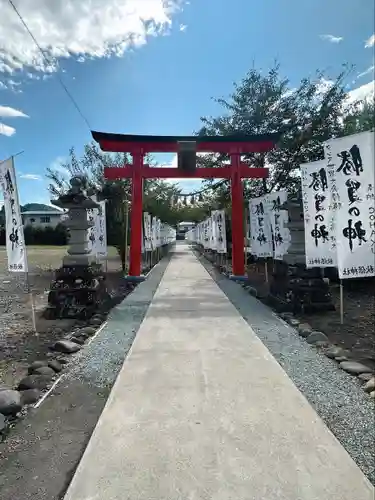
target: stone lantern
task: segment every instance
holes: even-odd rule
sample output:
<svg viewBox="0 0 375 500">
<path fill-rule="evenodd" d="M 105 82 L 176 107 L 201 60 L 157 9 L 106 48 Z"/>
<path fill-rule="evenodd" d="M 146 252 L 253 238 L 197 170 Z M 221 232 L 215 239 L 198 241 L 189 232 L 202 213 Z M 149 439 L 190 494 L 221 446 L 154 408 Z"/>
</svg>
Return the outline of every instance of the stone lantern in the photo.
<svg viewBox="0 0 375 500">
<path fill-rule="evenodd" d="M 287 252 L 282 261 L 275 265 L 270 293 L 272 301 L 279 310 L 287 311 L 291 311 L 295 313 L 302 312 L 310 313 L 333 310 L 334 308 L 329 288 L 328 280 L 324 279 L 321 268 L 306 269 L 306 263 L 304 223 L 302 197 L 301 190 L 295 195 L 288 196 L 287 201 L 283 204 L 281 208 L 288 211 L 288 221 L 287 226 L 290 232 L 290 245 Z"/>
<path fill-rule="evenodd" d="M 48 307 L 44 314 L 48 318 L 79 318 L 83 319 L 92 316 L 108 298 L 105 282 L 105 278 L 102 271 L 101 265 L 97 264 L 95 256 L 90 251 L 89 247 L 88 230 L 95 223 L 88 221 L 87 211 L 94 208 L 99 208 L 98 204 L 87 195 L 85 177 L 77 176 L 70 180 L 70 188 L 67 193 L 52 201 L 53 205 L 68 210 L 68 217 L 63 223 L 67 226 L 70 236 L 67 254 L 63 259 L 63 265 L 56 271 L 55 278 L 51 286 L 48 298 Z"/>
</svg>

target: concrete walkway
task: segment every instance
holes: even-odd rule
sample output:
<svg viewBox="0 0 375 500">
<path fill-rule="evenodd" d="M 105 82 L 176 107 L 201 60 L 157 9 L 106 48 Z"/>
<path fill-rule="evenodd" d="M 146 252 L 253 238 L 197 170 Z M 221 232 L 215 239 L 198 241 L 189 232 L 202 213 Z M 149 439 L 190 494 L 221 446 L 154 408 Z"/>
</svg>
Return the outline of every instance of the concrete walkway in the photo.
<svg viewBox="0 0 375 500">
<path fill-rule="evenodd" d="M 177 249 L 165 273 L 105 407 L 64 500 L 324 500 L 374 500 L 374 489 L 363 474 L 259 339 L 187 247 L 181 244 Z"/>
</svg>

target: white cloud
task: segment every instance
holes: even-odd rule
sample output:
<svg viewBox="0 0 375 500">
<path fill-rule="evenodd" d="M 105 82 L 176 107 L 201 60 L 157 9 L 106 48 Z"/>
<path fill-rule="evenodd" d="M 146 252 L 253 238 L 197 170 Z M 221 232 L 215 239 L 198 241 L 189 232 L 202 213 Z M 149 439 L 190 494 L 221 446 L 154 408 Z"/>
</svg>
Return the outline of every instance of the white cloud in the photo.
<svg viewBox="0 0 375 500">
<path fill-rule="evenodd" d="M 43 179 L 42 178 L 40 175 L 34 174 L 23 174 L 19 175 L 20 178 L 30 180 L 35 180 L 39 181 Z"/>
<path fill-rule="evenodd" d="M 59 156 L 53 160 L 49 166 L 50 169 L 59 173 L 65 176 L 69 176 L 70 175 L 68 170 L 62 165 L 66 163 L 68 157 L 61 156 Z"/>
<path fill-rule="evenodd" d="M 348 94 L 348 98 L 347 100 L 349 104 L 353 103 L 357 101 L 374 99 L 375 95 L 375 80 L 373 80 L 373 81 L 351 90 Z"/>
<path fill-rule="evenodd" d="M 334 82 L 335 81 L 323 78 L 322 78 L 317 82 L 316 95 L 319 97 L 323 95 L 329 90 L 331 89 L 334 84 Z"/>
<path fill-rule="evenodd" d="M 358 74 L 357 77 L 358 78 L 360 78 L 372 73 L 373 74 L 374 74 L 375 66 L 373 65 L 372 65 L 364 71 Z"/>
<path fill-rule="evenodd" d="M 9 107 L 0 105 L 0 117 L 8 117 L 13 118 L 20 117 L 24 117 L 28 118 L 28 115 L 27 115 L 21 111 L 14 108 Z"/>
<path fill-rule="evenodd" d="M 329 34 L 324 34 L 319 37 L 323 40 L 328 41 L 332 43 L 340 43 L 342 40 L 343 42 L 343 37 L 333 36 L 335 35 Z"/>
<path fill-rule="evenodd" d="M 28 118 L 28 115 L 27 115 L 21 111 L 7 106 L 1 106 L 0 104 L 0 117 L 13 118 L 24 117 Z M 11 136 L 16 132 L 16 129 L 10 126 L 0 123 L 0 134 L 3 135 L 10 137 Z"/>
<path fill-rule="evenodd" d="M 3 135 L 10 137 L 11 136 L 16 132 L 15 128 L 12 127 L 4 124 L 0 122 L 0 134 Z"/>
<path fill-rule="evenodd" d="M 365 48 L 370 48 L 374 46 L 375 44 L 375 34 L 373 34 L 365 43 Z"/>
<path fill-rule="evenodd" d="M 187 25 L 181 24 L 179 28 L 181 32 L 183 32 L 187 30 Z"/>
<path fill-rule="evenodd" d="M 1 1 L 0 32 L 0 73 L 14 74 L 25 69 L 30 75 L 34 72 L 52 73 L 56 70 L 59 59 L 73 57 L 81 61 L 88 59 L 108 57 L 112 55 L 121 56 L 130 47 L 136 47 L 145 44 L 148 37 L 163 34 L 170 28 L 173 16 L 182 6 L 185 0 L 66 0 L 62 1 L 40 0 L 18 0 L 16 6 L 47 57 L 49 64 L 45 61 L 14 11 L 7 2 Z"/>
</svg>

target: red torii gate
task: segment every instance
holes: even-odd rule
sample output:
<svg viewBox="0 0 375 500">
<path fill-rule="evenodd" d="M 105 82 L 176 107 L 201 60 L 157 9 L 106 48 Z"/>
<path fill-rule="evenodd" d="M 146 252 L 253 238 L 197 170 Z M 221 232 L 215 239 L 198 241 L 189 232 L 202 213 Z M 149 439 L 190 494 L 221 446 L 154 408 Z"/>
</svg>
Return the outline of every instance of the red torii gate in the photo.
<svg viewBox="0 0 375 500">
<path fill-rule="evenodd" d="M 143 209 L 143 179 L 154 178 L 218 178 L 231 180 L 232 215 L 232 258 L 233 276 L 240 278 L 245 275 L 244 254 L 243 193 L 242 178 L 268 178 L 268 168 L 253 168 L 241 162 L 241 154 L 267 152 L 273 148 L 280 137 L 279 133 L 256 135 L 210 136 L 148 136 L 115 134 L 92 131 L 92 135 L 95 141 L 99 143 L 101 150 L 108 152 L 122 152 L 131 154 L 133 158 L 133 164 L 122 167 L 104 167 L 104 177 L 109 180 L 114 180 L 128 178 L 132 179 L 131 231 L 129 277 L 134 279 L 141 278 L 142 225 Z M 184 154 L 190 155 L 190 169 L 176 168 L 151 167 L 143 163 L 145 154 L 155 152 Z M 195 159 L 196 152 L 208 152 L 229 154 L 230 158 L 230 165 L 216 168 L 196 168 Z M 194 168 L 191 169 L 192 153 L 194 157 Z"/>
</svg>

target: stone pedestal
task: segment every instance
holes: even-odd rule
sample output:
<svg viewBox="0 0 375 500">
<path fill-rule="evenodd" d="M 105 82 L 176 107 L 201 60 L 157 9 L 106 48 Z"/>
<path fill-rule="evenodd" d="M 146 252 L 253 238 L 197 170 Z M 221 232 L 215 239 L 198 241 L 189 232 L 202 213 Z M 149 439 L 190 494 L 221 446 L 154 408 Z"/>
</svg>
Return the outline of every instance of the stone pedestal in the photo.
<svg viewBox="0 0 375 500">
<path fill-rule="evenodd" d="M 100 206 L 87 196 L 84 187 L 84 182 L 81 177 L 71 179 L 71 188 L 67 194 L 52 202 L 56 206 L 69 210 L 67 219 L 64 223 L 70 232 L 69 246 L 67 254 L 63 259 L 63 266 L 56 271 L 55 278 L 51 285 L 48 301 L 48 307 L 44 314 L 48 319 L 62 318 L 87 318 L 93 315 L 109 298 L 106 288 L 105 279 L 101 266 L 95 262 L 95 256 L 89 253 L 88 229 L 94 224 L 88 221 L 87 210 Z"/>
<path fill-rule="evenodd" d="M 290 231 L 291 240 L 288 252 L 285 256 L 283 261 L 275 261 L 272 283 L 270 287 L 270 299 L 274 306 L 280 311 L 290 311 L 295 313 L 302 312 L 308 313 L 326 311 L 334 309 L 328 283 L 323 277 L 321 270 L 319 268 L 311 269 L 306 269 L 305 242 L 302 198 L 300 193 L 299 195 L 289 198 L 282 208 L 288 210 L 289 220 L 287 227 Z"/>
</svg>

